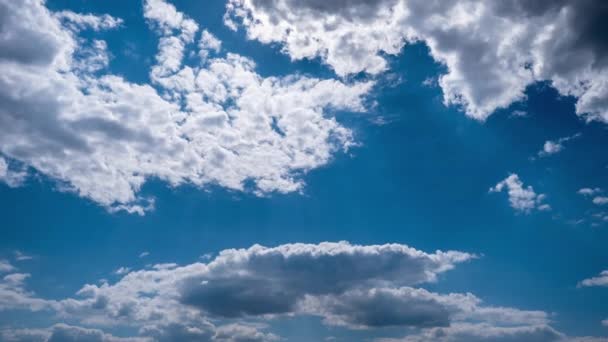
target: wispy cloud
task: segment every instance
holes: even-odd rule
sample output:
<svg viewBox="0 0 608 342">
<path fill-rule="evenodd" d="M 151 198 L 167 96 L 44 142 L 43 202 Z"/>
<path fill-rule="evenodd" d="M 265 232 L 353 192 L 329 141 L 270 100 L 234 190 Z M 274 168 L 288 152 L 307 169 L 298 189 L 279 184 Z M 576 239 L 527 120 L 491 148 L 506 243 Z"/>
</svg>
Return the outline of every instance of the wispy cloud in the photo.
<svg viewBox="0 0 608 342">
<path fill-rule="evenodd" d="M 565 148 L 564 144 L 569 141 L 578 138 L 582 134 L 578 133 L 571 136 L 561 138 L 557 140 L 551 141 L 553 140 L 547 140 L 544 144 L 542 149 L 538 153 L 538 157 L 545 157 L 556 154 L 560 152 Z"/>
<path fill-rule="evenodd" d="M 33 256 L 23 253 L 22 251 L 17 250 L 14 252 L 15 258 L 18 261 L 25 261 L 33 259 Z"/>
</svg>

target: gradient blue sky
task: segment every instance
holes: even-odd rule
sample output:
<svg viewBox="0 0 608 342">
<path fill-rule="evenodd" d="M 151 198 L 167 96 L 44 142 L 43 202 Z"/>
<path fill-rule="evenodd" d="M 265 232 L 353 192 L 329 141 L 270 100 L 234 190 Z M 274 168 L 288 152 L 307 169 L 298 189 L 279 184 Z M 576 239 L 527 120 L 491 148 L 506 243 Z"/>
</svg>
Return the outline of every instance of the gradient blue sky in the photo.
<svg viewBox="0 0 608 342">
<path fill-rule="evenodd" d="M 348 241 L 354 245 L 403 244 L 431 254 L 437 249 L 474 253 L 477 257 L 419 286 L 434 293 L 473 293 L 484 305 L 546 312 L 549 326 L 565 335 L 608 337 L 608 328 L 601 323 L 608 318 L 608 287 L 579 285 L 608 268 L 608 222 L 603 219 L 600 191 L 589 197 L 578 193 L 581 188 L 608 188 L 607 124 L 598 118 L 590 121 L 575 113 L 577 98 L 556 90 L 549 80 L 525 85 L 525 98 L 493 111 L 485 121 L 468 116 L 463 106 L 444 104 L 442 87 L 436 81 L 449 67 L 433 58 L 425 42 L 410 42 L 397 54 L 379 52 L 388 64 L 382 73 L 357 72 L 341 78 L 323 57 L 291 60 L 281 42 L 269 44 L 248 38 L 244 29 L 233 31 L 224 24 L 225 0 L 198 2 L 175 0 L 170 3 L 223 42 L 218 59 L 230 52 L 251 58 L 256 64 L 255 71 L 262 77 L 297 75 L 354 82 L 374 80 L 375 84 L 364 96 L 365 111 L 335 110 L 324 113 L 352 131 L 355 144 L 346 151 L 333 151 L 329 161 L 307 171 L 293 170 L 304 185 L 299 192 L 258 194 L 250 183 L 242 192 L 211 182 L 201 187 L 188 182 L 173 187 L 160 177 L 149 176 L 137 196 L 155 199 L 154 206 L 143 215 L 114 210 L 94 199 L 70 190 L 70 178 L 57 179 L 11 154 L 9 147 L 0 146 L 0 153 L 11 167 L 27 170 L 28 176 L 17 184 L 0 184 L 0 259 L 13 266 L 15 272 L 31 274 L 23 286 L 36 298 L 60 300 L 73 297 L 85 284 L 116 283 L 124 276 L 115 273 L 121 266 L 140 271 L 161 263 L 189 264 L 214 258 L 221 250 L 259 245 L 270 247 L 286 244 Z M 126 81 L 141 84 L 151 83 L 150 68 L 155 65 L 159 35 L 144 18 L 140 2 L 47 0 L 46 7 L 52 11 L 69 10 L 78 13 L 108 14 L 124 21 L 120 27 L 105 31 L 82 30 L 80 38 L 105 40 L 111 58 L 102 73 L 121 75 Z M 290 341 L 320 341 L 329 336 L 346 341 L 364 341 L 418 333 L 417 327 L 351 329 L 323 324 L 319 316 L 297 314 L 293 317 L 245 318 Z M 58 323 L 104 330 L 119 336 L 139 335 L 139 326 L 94 324 L 82 316 L 62 316 L 53 312 L 11 308 L 6 299 L 0 301 L 0 329 L 44 329 Z M 517 174 L 525 189 L 531 185 L 537 198 L 530 208 L 520 210 L 509 202 L 510 192 L 489 190 L 511 174 Z M 541 154 L 546 142 L 566 137 L 557 153 Z M 186 54 L 185 60 L 194 63 L 198 57 Z M 197 51 L 194 43 L 186 51 Z M 550 210 L 538 209 L 548 203 Z"/>
</svg>

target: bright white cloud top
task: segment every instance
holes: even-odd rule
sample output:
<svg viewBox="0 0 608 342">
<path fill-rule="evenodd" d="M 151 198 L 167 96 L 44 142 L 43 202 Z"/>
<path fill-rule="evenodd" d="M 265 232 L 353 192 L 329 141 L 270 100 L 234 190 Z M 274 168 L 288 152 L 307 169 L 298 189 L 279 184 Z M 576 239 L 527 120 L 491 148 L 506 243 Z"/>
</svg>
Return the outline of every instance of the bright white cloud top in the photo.
<svg viewBox="0 0 608 342">
<path fill-rule="evenodd" d="M 234 30 L 243 27 L 250 38 L 266 43 L 281 43 L 284 51 L 294 60 L 319 57 L 341 76 L 362 72 L 377 74 L 389 68 L 385 55 L 397 55 L 406 43 L 423 42 L 427 44 L 434 59 L 447 67 L 447 73 L 438 79 L 443 92 L 445 104 L 461 105 L 469 116 L 482 120 L 498 109 L 524 99 L 526 87 L 538 81 L 549 81 L 562 95 L 577 96 L 576 113 L 590 120 L 608 121 L 608 48 L 603 37 L 605 28 L 602 23 L 608 11 L 601 1 L 551 1 L 499 0 L 494 1 L 460 0 L 435 1 L 421 0 L 337 1 L 299 0 L 230 0 L 225 20 Z"/>
<path fill-rule="evenodd" d="M 150 73 L 153 84 L 136 84 L 106 72 L 109 58 L 105 42 L 101 40 L 87 40 L 79 36 L 80 30 L 120 29 L 121 20 L 107 16 L 82 15 L 70 12 L 51 13 L 41 0 L 0 1 L 0 7 L 6 15 L 0 46 L 0 150 L 0 179 L 17 186 L 16 172 L 11 173 L 5 158 L 18 162 L 60 182 L 60 188 L 75 192 L 110 209 L 141 213 L 153 207 L 153 200 L 139 196 L 138 192 L 148 178 L 158 178 L 174 186 L 186 183 L 201 187 L 212 183 L 233 190 L 245 190 L 245 184 L 250 181 L 258 194 L 299 191 L 303 185 L 301 174 L 328 163 L 335 151 L 348 149 L 353 141 L 352 133 L 330 116 L 334 110 L 363 111 L 363 98 L 372 86 L 371 82 L 351 83 L 298 76 L 264 78 L 257 74 L 253 60 L 231 53 L 218 57 L 221 43 L 207 31 L 203 31 L 198 44 L 203 61 L 199 65 L 188 66 L 181 64 L 186 46 L 194 45 L 199 33 L 198 25 L 170 4 L 159 0 L 145 1 L 144 14 L 150 25 L 160 35 L 158 55 Z"/>
</svg>

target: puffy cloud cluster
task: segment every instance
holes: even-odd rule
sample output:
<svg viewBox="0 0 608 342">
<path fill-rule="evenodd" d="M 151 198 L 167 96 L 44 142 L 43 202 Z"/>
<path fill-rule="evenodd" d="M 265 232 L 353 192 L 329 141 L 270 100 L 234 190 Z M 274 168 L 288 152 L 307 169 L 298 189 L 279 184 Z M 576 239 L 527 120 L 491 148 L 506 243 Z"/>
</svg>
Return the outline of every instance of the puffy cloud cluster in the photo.
<svg viewBox="0 0 608 342">
<path fill-rule="evenodd" d="M 543 202 L 546 197 L 544 194 L 537 194 L 534 190 L 532 186 L 525 187 L 517 174 L 510 174 L 508 177 L 498 183 L 488 191 L 492 193 L 501 192 L 505 189 L 508 194 L 510 206 L 517 211 L 528 213 L 535 209 L 543 211 L 551 210 L 551 207 L 547 204 Z"/>
<path fill-rule="evenodd" d="M 512 308 L 486 306 L 474 294 L 439 294 L 420 287 L 426 283 L 437 281 L 439 275 L 476 257 L 471 254 L 455 251 L 427 253 L 399 244 L 360 246 L 344 242 L 325 244 L 287 244 L 271 248 L 256 245 L 249 248 L 224 250 L 211 260 L 187 265 L 163 264 L 125 274 L 115 283 L 89 284 L 84 286 L 76 297 L 59 300 L 40 299 L 24 289 L 24 276 L 16 275 L 0 284 L 13 290 L 9 301 L 0 299 L 0 310 L 24 309 L 52 311 L 60 317 L 75 320 L 85 325 L 136 328 L 140 339 L 156 341 L 277 341 L 281 338 L 268 330 L 273 320 L 301 315 L 319 317 L 327 325 L 355 329 L 380 329 L 386 327 L 409 327 L 413 333 L 403 341 L 422 341 L 433 335 L 448 341 L 478 341 L 470 336 L 478 336 L 480 341 L 503 341 L 489 337 L 506 336 L 512 340 L 547 341 L 566 341 L 566 336 L 550 328 L 548 315 L 541 311 L 525 311 Z M 77 334 L 90 334 L 100 337 L 94 341 L 112 341 L 113 336 L 93 330 L 73 328 Z M 23 333 L 28 330 L 5 330 L 4 334 Z M 46 337 L 55 332 L 55 328 L 45 330 Z"/>
<path fill-rule="evenodd" d="M 406 43 L 425 42 L 433 59 L 446 66 L 447 72 L 438 79 L 447 104 L 461 105 L 469 116 L 482 120 L 492 114 L 496 109 L 508 107 L 511 103 L 524 99 L 526 87 L 538 81 L 548 80 L 561 94 L 577 97 L 576 113 L 590 120 L 608 121 L 608 46 L 604 37 L 608 8 L 603 0 L 549 0 L 537 1 L 513 0 L 501 1 L 459 0 L 437 1 L 420 0 L 338 1 L 298 0 L 229 0 L 225 17 L 226 24 L 233 29 L 243 26 L 249 38 L 266 43 L 281 43 L 285 53 L 295 60 L 306 58 L 320 58 L 342 76 L 362 72 L 377 74 L 388 68 L 385 55 L 397 55 Z"/>
<path fill-rule="evenodd" d="M 246 57 L 229 53 L 219 57 L 221 43 L 206 30 L 200 38 L 199 55 L 206 57 L 198 65 L 184 66 L 182 59 L 189 45 L 194 45 L 199 29 L 195 22 L 162 0 L 144 1 L 144 14 L 149 24 L 160 36 L 157 62 L 150 71 L 152 84 L 135 84 L 108 72 L 109 55 L 105 41 L 84 38 L 78 34 L 83 29 L 100 30 L 120 27 L 122 20 L 108 16 L 83 15 L 70 12 L 50 12 L 41 0 L 0 0 L 0 23 L 3 29 L 0 42 L 0 179 L 11 185 L 18 185 L 25 175 L 9 165 L 23 165 L 58 181 L 60 189 L 73 191 L 110 209 L 141 213 L 154 207 L 153 199 L 140 196 L 138 192 L 148 178 L 158 178 L 174 186 L 186 183 L 201 187 L 212 183 L 237 191 L 252 190 L 259 194 L 299 191 L 302 187 L 301 174 L 327 163 L 336 151 L 347 149 L 353 142 L 352 133 L 330 116 L 333 111 L 362 111 L 365 96 L 373 84 L 369 82 L 348 84 L 333 79 L 325 80 L 301 76 L 263 77 L 255 73 L 255 63 Z"/>
</svg>

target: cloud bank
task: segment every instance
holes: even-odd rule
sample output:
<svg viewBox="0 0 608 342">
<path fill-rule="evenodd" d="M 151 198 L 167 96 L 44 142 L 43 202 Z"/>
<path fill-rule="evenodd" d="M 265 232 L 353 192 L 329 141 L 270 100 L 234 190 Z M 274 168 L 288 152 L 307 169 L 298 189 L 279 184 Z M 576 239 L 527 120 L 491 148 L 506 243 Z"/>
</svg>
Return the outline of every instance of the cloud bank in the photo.
<svg viewBox="0 0 608 342">
<path fill-rule="evenodd" d="M 82 287 L 75 297 L 58 300 L 44 300 L 25 288 L 28 274 L 10 273 L 0 282 L 0 311 L 22 310 L 52 313 L 59 319 L 66 319 L 88 328 L 60 323 L 48 329 L 5 329 L 2 336 L 17 336 L 14 340 L 23 341 L 18 336 L 41 335 L 41 341 L 56 341 L 49 337 L 57 334 L 95 336 L 94 341 L 121 341 L 125 339 L 100 331 L 101 327 L 134 329 L 140 333 L 130 338 L 148 341 L 278 341 L 281 337 L 271 331 L 272 322 L 297 316 L 317 316 L 323 324 L 353 330 L 376 329 L 379 336 L 386 327 L 408 328 L 411 333 L 402 341 L 423 341 L 434 335 L 440 341 L 503 341 L 570 341 L 568 337 L 552 328 L 548 313 L 544 312 L 486 305 L 472 293 L 438 293 L 427 290 L 422 286 L 438 281 L 441 275 L 459 264 L 473 260 L 476 255 L 455 251 L 427 253 L 401 244 L 372 245 L 368 246 L 326 242 L 317 244 L 288 244 L 270 248 L 256 245 L 246 249 L 227 249 L 207 262 L 196 262 L 188 265 L 162 264 L 135 271 L 126 271 L 115 283 L 88 284 Z"/>
<path fill-rule="evenodd" d="M 297 0 L 229 0 L 225 17 L 226 24 L 233 29 L 244 28 L 249 38 L 265 43 L 280 43 L 283 51 L 294 60 L 319 58 L 342 76 L 360 73 L 378 74 L 389 68 L 386 56 L 399 54 L 404 45 L 422 41 L 429 47 L 432 58 L 446 67 L 447 72 L 439 78 L 445 104 L 461 106 L 469 116 L 483 121 L 496 110 L 524 99 L 526 87 L 538 81 L 548 81 L 563 95 L 577 97 L 576 113 L 588 120 L 608 121 L 608 48 L 604 35 L 607 29 L 604 19 L 608 13 L 608 5 L 602 0 L 525 1 L 520 0 L 494 1 L 462 0 L 435 1 L 419 0 L 341 1 Z"/>
</svg>

